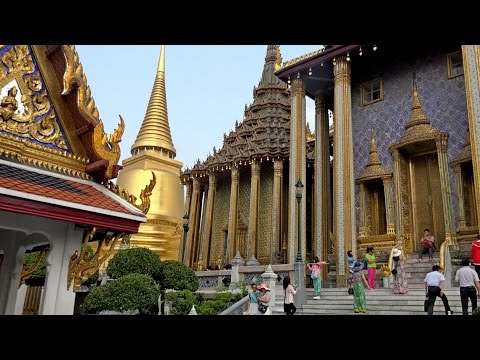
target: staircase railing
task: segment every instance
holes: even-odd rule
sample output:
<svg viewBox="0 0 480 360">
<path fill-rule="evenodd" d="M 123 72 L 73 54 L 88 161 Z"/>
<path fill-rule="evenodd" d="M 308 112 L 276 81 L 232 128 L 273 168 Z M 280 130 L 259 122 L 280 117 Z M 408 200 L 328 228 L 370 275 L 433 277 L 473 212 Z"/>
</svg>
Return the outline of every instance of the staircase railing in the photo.
<svg viewBox="0 0 480 360">
<path fill-rule="evenodd" d="M 249 300 L 249 295 L 247 295 L 235 303 L 219 314 L 220 315 L 242 315 L 245 310 L 246 306 L 244 305 L 248 304 Z"/>
</svg>

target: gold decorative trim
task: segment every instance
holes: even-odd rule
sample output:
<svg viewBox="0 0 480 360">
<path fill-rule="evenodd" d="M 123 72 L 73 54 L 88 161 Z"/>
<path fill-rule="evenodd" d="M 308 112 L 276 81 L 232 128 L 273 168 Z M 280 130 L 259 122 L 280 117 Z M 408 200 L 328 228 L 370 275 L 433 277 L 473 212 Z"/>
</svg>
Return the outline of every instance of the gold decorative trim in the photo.
<svg viewBox="0 0 480 360">
<path fill-rule="evenodd" d="M 23 284 L 24 284 L 27 279 L 38 269 L 41 264 L 41 261 L 47 253 L 49 249 L 49 247 L 45 247 L 42 251 L 39 252 L 35 261 L 35 263 L 31 268 L 27 269 L 28 268 L 23 268 L 20 276 L 20 280 L 19 287 Z"/>
<path fill-rule="evenodd" d="M 150 197 L 154 188 L 156 184 L 156 176 L 152 170 L 152 175 L 153 177 L 149 184 L 145 186 L 145 188 L 141 191 L 140 198 L 142 202 L 138 206 L 136 203 L 137 197 L 131 194 L 127 191 L 111 181 L 102 183 L 106 188 L 130 203 L 136 207 L 140 210 L 145 214 L 149 211 L 150 205 Z"/>
<path fill-rule="evenodd" d="M 63 80 L 64 84 L 62 95 L 68 95 L 73 88 L 73 84 L 77 84 L 77 105 L 81 115 L 91 124 L 94 126 L 93 131 L 87 133 L 90 137 L 90 142 L 97 159 L 107 159 L 109 163 L 105 173 L 105 179 L 111 179 L 114 174 L 114 166 L 117 164 L 120 157 L 120 148 L 119 143 L 123 134 L 125 126 L 123 118 L 120 115 L 120 122 L 118 126 L 109 137 L 104 131 L 103 123 L 99 117 L 99 113 L 95 105 L 95 101 L 91 95 L 91 90 L 87 83 L 87 79 L 83 71 L 83 67 L 79 60 L 79 56 L 75 49 L 75 45 L 62 45 L 66 61 L 66 68 Z"/>
<path fill-rule="evenodd" d="M 63 152 L 44 146 L 33 143 L 25 139 L 19 139 L 12 135 L 0 134 L 0 143 L 1 141 L 0 155 L 4 156 L 8 158 L 15 159 L 22 163 L 50 170 L 85 179 L 92 179 L 85 171 L 85 165 L 89 163 L 88 159 L 84 157 L 79 157 L 67 152 Z"/>
<path fill-rule="evenodd" d="M 311 52 L 292 59 L 282 63 L 281 67 L 277 70 L 281 70 L 285 68 L 296 64 L 302 61 L 313 57 L 324 52 L 326 48 L 321 48 L 319 49 Z"/>
<path fill-rule="evenodd" d="M 35 65 L 29 46 L 25 45 L 15 45 L 2 55 L 0 65 L 0 89 L 13 81 L 17 85 L 10 88 L 6 96 L 0 102 L 0 129 L 15 136 L 28 139 L 45 144 L 50 144 L 60 149 L 67 150 L 67 145 L 63 134 L 60 129 L 57 117 L 47 93 L 46 86 L 40 74 L 40 70 Z M 22 95 L 20 103 L 23 107 L 23 113 L 17 113 L 19 106 L 18 95 Z"/>
<path fill-rule="evenodd" d="M 69 269 L 67 277 L 67 290 L 69 290 L 73 282 L 73 290 L 76 291 L 80 288 L 81 284 L 87 280 L 89 276 L 93 275 L 99 268 L 103 262 L 111 256 L 114 251 L 116 245 L 119 240 L 124 241 L 129 239 L 132 236 L 123 232 L 111 237 L 103 236 L 99 241 L 95 254 L 89 258 L 87 250 L 88 244 L 92 239 L 96 232 L 96 228 L 94 227 L 85 232 L 84 238 L 79 254 L 77 249 L 71 257 L 69 264 Z"/>
</svg>

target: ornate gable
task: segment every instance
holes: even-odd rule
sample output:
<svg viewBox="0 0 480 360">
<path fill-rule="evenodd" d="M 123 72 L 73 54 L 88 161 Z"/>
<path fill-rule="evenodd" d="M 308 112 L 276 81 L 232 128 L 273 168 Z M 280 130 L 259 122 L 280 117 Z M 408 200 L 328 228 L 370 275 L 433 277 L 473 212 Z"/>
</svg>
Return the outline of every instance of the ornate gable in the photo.
<svg viewBox="0 0 480 360">
<path fill-rule="evenodd" d="M 104 182 L 116 177 L 119 169 L 120 148 L 118 144 L 123 133 L 124 125 L 121 116 L 119 127 L 109 137 L 104 131 L 102 122 L 77 53 L 73 45 L 0 45 L 0 155 L 12 158 L 18 161 L 79 177 L 92 178 L 98 182 Z"/>
</svg>

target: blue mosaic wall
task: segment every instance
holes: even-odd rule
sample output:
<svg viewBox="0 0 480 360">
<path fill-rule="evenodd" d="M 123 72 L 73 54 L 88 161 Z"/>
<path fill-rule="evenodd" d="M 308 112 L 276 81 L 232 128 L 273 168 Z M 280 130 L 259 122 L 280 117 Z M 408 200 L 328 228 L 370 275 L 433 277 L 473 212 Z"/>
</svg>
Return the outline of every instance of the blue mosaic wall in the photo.
<svg viewBox="0 0 480 360">
<path fill-rule="evenodd" d="M 355 72 L 355 65 L 352 70 L 352 109 L 355 177 L 358 177 L 368 161 L 368 156 L 370 140 L 370 129 L 374 129 L 379 156 L 385 168 L 389 171 L 393 171 L 393 160 L 388 150 L 389 146 L 398 140 L 404 131 L 404 127 L 410 116 L 412 100 L 412 79 L 415 71 L 420 101 L 432 127 L 445 131 L 449 134 L 448 147 L 448 157 L 449 161 L 458 155 L 464 143 L 468 125 L 464 75 L 448 80 L 447 53 L 460 49 L 444 49 L 433 51 L 428 55 L 419 57 L 415 59 L 396 60 L 389 58 L 385 63 L 376 63 L 369 67 L 363 66 Z M 365 106 L 361 106 L 361 95 L 360 84 L 380 76 L 383 78 L 384 92 L 384 100 Z M 449 168 L 452 194 L 455 194 L 454 177 L 453 171 Z M 454 211 L 457 215 L 455 196 L 452 196 Z M 356 191 L 356 205 L 358 208 L 358 185 Z"/>
</svg>

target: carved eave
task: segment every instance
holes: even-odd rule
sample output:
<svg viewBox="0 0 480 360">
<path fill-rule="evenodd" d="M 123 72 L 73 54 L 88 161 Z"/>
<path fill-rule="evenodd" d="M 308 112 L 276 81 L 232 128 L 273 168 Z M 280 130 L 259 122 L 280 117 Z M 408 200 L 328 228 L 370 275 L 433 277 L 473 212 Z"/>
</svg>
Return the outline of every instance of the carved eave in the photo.
<svg viewBox="0 0 480 360">
<path fill-rule="evenodd" d="M 83 144 L 93 166 L 85 169 L 98 181 L 106 181 L 116 177 L 119 169 L 122 168 L 118 164 L 120 157 L 120 148 L 119 143 L 123 134 L 125 125 L 123 120 L 120 115 L 120 122 L 117 129 L 111 135 L 107 135 L 104 131 L 104 127 L 94 100 L 80 61 L 74 45 L 62 45 L 61 49 L 64 57 L 65 65 L 65 69 L 63 75 L 63 90 L 62 95 L 67 98 L 74 98 L 78 112 L 75 116 L 77 120 L 77 133 Z"/>
<path fill-rule="evenodd" d="M 85 167 L 89 164 L 89 159 L 79 157 L 70 153 L 60 151 L 30 142 L 25 139 L 20 140 L 14 136 L 5 134 L 0 134 L 0 141 L 1 145 L 0 152 L 0 156 L 16 160 L 21 163 L 27 164 L 85 179 L 92 179 L 85 171 Z"/>
<path fill-rule="evenodd" d="M 472 161 L 472 156 L 470 139 L 469 132 L 467 131 L 464 145 L 460 153 L 450 162 L 450 166 L 454 167 L 455 166 L 461 163 Z"/>
</svg>

